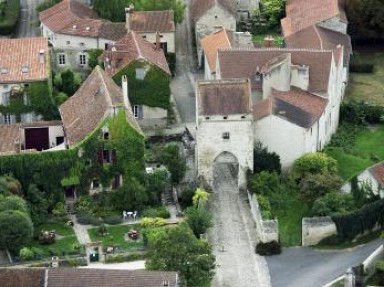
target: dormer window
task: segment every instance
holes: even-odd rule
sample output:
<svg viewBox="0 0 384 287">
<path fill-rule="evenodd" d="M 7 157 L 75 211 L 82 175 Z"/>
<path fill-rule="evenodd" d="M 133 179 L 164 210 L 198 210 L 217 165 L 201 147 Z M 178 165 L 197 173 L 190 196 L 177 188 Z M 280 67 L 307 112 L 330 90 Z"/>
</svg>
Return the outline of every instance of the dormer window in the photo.
<svg viewBox="0 0 384 287">
<path fill-rule="evenodd" d="M 5 67 L 2 67 L 1 70 L 1 74 L 8 74 L 9 72 L 9 68 Z"/>
<path fill-rule="evenodd" d="M 23 65 L 21 69 L 22 73 L 29 73 L 29 66 L 27 65 Z"/>
</svg>

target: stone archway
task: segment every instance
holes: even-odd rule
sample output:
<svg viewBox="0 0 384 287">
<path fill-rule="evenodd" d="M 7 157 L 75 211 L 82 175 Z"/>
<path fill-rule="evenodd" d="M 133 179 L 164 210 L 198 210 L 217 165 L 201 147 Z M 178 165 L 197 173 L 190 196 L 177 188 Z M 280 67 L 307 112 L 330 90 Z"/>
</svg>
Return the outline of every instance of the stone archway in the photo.
<svg viewBox="0 0 384 287">
<path fill-rule="evenodd" d="M 213 177 L 213 186 L 214 190 L 222 190 L 221 186 L 224 182 L 228 187 L 228 184 L 234 187 L 230 190 L 238 191 L 239 171 L 239 163 L 237 158 L 231 152 L 224 151 L 218 155 L 215 159 L 213 163 L 213 171 L 212 169 Z"/>
</svg>

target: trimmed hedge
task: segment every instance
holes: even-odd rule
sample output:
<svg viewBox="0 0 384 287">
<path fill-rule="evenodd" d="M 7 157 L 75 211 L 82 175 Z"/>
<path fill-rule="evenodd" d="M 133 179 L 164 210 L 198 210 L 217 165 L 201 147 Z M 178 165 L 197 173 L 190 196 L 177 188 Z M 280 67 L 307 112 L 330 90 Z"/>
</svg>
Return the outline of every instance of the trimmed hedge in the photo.
<svg viewBox="0 0 384 287">
<path fill-rule="evenodd" d="M 267 242 L 265 243 L 261 242 L 256 245 L 256 250 L 255 250 L 257 254 L 264 256 L 276 255 L 281 253 L 281 246 L 279 242 L 275 241 L 270 241 L 272 242 Z"/>
<path fill-rule="evenodd" d="M 121 216 L 115 215 L 113 216 L 111 216 L 104 218 L 104 222 L 107 224 L 112 225 L 116 225 L 122 223 L 122 220 Z"/>
<path fill-rule="evenodd" d="M 166 208 L 165 206 L 159 206 L 161 207 L 148 208 L 143 211 L 141 215 L 143 217 L 147 217 L 154 218 L 158 217 L 163 218 L 168 218 L 170 217 L 170 213 L 169 212 Z"/>
<path fill-rule="evenodd" d="M 92 215 L 84 213 L 78 213 L 77 216 L 77 220 L 79 224 L 86 225 L 95 225 L 97 226 L 102 224 L 104 222 L 99 218 L 97 218 Z"/>
<path fill-rule="evenodd" d="M 0 34 L 2 35 L 6 35 L 10 34 L 16 29 L 20 15 L 20 0 L 8 0 L 5 4 L 4 15 L 4 17 L 0 16 Z"/>
</svg>

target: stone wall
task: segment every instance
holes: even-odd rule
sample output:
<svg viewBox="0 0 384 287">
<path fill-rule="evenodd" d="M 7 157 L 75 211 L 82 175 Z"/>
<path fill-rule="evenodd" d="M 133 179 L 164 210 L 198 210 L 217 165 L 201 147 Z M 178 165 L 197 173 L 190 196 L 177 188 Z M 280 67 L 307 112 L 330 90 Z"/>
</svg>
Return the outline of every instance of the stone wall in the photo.
<svg viewBox="0 0 384 287">
<path fill-rule="evenodd" d="M 251 209 L 252 216 L 256 224 L 257 230 L 257 234 L 260 241 L 266 243 L 264 242 L 278 241 L 279 239 L 278 228 L 278 221 L 276 220 L 263 220 L 262 217 L 257 199 L 256 195 L 255 194 L 251 195 L 252 194 L 248 191 L 247 190 L 249 202 Z"/>
<path fill-rule="evenodd" d="M 322 217 L 302 218 L 302 246 L 310 246 L 315 245 L 323 239 L 332 235 L 337 234 L 336 226 L 331 217 L 327 216 L 326 217 Z"/>
</svg>

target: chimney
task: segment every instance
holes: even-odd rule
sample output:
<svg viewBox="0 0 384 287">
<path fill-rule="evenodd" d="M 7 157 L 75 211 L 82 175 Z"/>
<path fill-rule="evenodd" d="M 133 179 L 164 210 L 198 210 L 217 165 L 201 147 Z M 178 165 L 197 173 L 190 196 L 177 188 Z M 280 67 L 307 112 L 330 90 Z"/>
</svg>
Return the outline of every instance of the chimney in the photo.
<svg viewBox="0 0 384 287">
<path fill-rule="evenodd" d="M 265 48 L 269 48 L 274 47 L 274 39 L 272 35 L 268 35 L 268 36 L 264 38 L 264 46 Z"/>
<path fill-rule="evenodd" d="M 161 39 L 160 34 L 157 30 L 156 35 L 156 44 L 155 42 L 156 49 L 155 47 L 156 51 L 159 51 L 161 49 L 160 44 L 160 37 Z"/>
<path fill-rule="evenodd" d="M 128 76 L 124 75 L 122 77 L 122 88 L 123 92 L 124 104 L 127 110 L 128 108 L 129 110 L 130 103 L 129 105 L 128 90 L 128 84 L 127 77 Z"/>
<path fill-rule="evenodd" d="M 134 6 L 131 4 L 130 6 L 125 8 L 126 21 L 126 25 L 125 25 L 127 32 L 130 32 L 130 13 L 131 15 L 134 11 Z"/>
<path fill-rule="evenodd" d="M 39 62 L 40 64 L 44 64 L 45 62 L 45 53 L 44 49 L 41 49 L 39 52 Z"/>
</svg>

